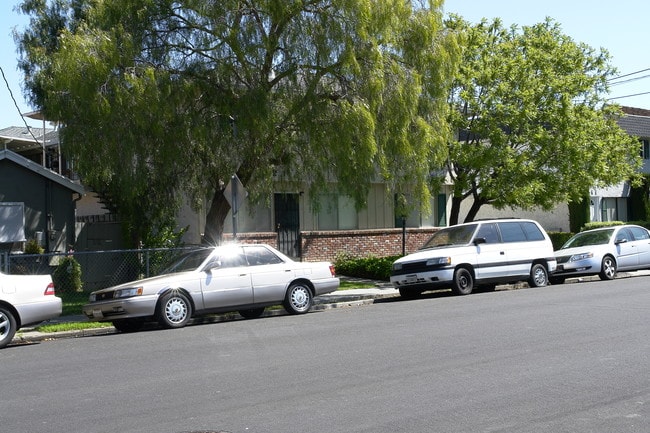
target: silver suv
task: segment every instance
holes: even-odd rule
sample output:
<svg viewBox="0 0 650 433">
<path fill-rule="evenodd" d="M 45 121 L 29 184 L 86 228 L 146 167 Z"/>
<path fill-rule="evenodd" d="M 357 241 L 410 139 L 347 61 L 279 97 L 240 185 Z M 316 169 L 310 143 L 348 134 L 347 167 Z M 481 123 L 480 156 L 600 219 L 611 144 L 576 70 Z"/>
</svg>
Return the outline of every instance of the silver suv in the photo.
<svg viewBox="0 0 650 433">
<path fill-rule="evenodd" d="M 419 251 L 396 260 L 393 265 L 390 280 L 403 297 L 416 297 L 426 290 L 451 288 L 454 293 L 462 295 L 469 294 L 477 287 L 492 289 L 498 284 L 526 281 L 533 287 L 545 286 L 548 282 L 549 274 L 555 272 L 557 266 L 552 243 L 546 232 L 536 221 L 520 219 L 497 219 L 477 221 L 448 227 L 436 232 Z"/>
</svg>

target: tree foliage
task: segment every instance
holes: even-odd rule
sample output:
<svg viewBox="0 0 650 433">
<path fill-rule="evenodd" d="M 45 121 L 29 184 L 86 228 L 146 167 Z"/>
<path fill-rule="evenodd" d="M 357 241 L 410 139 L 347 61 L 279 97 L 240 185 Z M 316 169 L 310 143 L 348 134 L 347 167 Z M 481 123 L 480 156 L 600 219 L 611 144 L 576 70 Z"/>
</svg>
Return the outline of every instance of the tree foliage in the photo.
<svg viewBox="0 0 650 433">
<path fill-rule="evenodd" d="M 617 107 L 605 104 L 608 78 L 615 72 L 609 64 L 609 57 L 606 51 L 597 52 L 585 44 L 577 43 L 562 33 L 559 25 L 550 19 L 532 26 L 504 28 L 500 20 L 472 25 L 453 15 L 446 24 L 448 28 L 463 36 L 461 66 L 449 96 L 451 124 L 459 131 L 458 139 L 450 142 L 447 169 L 454 184 L 450 224 L 458 222 L 462 202 L 467 198 L 472 202 L 464 221 L 472 221 L 482 205 L 527 209 L 538 207 L 549 209 L 558 202 L 579 201 L 588 187 L 611 185 L 634 176 L 638 163 L 638 144 L 616 124 L 621 112 Z"/>
<path fill-rule="evenodd" d="M 447 133 L 444 98 L 455 63 L 457 48 L 454 34 L 443 29 L 439 0 L 420 6 L 399 0 L 179 0 L 57 0 L 47 7 L 45 0 L 25 0 L 20 7 L 32 17 L 32 26 L 17 38 L 23 55 L 22 64 L 34 103 L 50 118 L 61 121 L 63 146 L 86 184 L 110 196 L 134 233 L 168 222 L 186 196 L 197 210 L 207 201 L 206 238 L 218 241 L 229 207 L 222 193 L 227 182 L 236 172 L 255 203 L 269 198 L 277 182 L 305 182 L 315 200 L 329 189 L 328 181 L 336 177 L 339 192 L 353 198 L 359 209 L 365 205 L 370 183 L 378 174 L 396 194 L 411 194 L 425 204 L 429 202 L 429 173 L 446 159 Z"/>
</svg>

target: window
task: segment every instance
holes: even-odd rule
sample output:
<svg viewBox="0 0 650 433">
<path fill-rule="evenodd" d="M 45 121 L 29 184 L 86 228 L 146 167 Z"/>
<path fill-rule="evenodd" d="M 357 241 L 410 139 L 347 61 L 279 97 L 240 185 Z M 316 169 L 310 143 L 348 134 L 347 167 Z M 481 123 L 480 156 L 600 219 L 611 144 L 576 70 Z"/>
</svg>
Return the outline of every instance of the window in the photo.
<svg viewBox="0 0 650 433">
<path fill-rule="evenodd" d="M 627 197 L 603 197 L 601 203 L 601 221 L 627 221 Z"/>
<path fill-rule="evenodd" d="M 358 227 L 357 212 L 352 199 L 346 196 L 339 196 L 331 194 L 323 197 L 322 204 L 318 217 L 319 230 L 344 230 L 355 229 Z"/>
<path fill-rule="evenodd" d="M 0 243 L 5 243 L 22 242 L 26 240 L 25 233 L 24 203 L 12 202 L 0 202 L 0 221 L 2 221 L 2 225 L 0 227 Z"/>
<path fill-rule="evenodd" d="M 282 263 L 282 260 L 276 255 L 272 252 L 266 248 L 262 246 L 246 246 L 244 248 L 247 260 L 249 265 L 253 266 Z"/>
<path fill-rule="evenodd" d="M 630 227 L 629 229 L 632 233 L 634 237 L 634 240 L 645 240 L 650 239 L 650 237 L 647 231 L 641 228 L 635 227 Z"/>
<path fill-rule="evenodd" d="M 502 222 L 498 224 L 502 236 L 503 242 L 524 242 L 527 240 L 526 235 L 520 223 L 516 222 Z"/>
<path fill-rule="evenodd" d="M 540 230 L 539 230 L 538 226 L 533 223 L 527 222 L 520 223 L 524 231 L 528 240 L 533 241 L 539 241 L 544 240 L 544 236 Z"/>
<path fill-rule="evenodd" d="M 492 223 L 486 223 L 482 224 L 477 233 L 476 238 L 484 238 L 486 243 L 499 243 L 499 237 L 497 229 L 496 224 Z"/>
</svg>

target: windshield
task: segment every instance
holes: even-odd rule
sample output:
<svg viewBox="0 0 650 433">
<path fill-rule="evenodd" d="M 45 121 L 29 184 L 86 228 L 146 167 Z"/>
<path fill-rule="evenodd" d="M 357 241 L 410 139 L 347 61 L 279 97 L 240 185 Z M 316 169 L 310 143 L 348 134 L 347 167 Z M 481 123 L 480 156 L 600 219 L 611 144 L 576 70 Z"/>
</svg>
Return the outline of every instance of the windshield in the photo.
<svg viewBox="0 0 650 433">
<path fill-rule="evenodd" d="M 470 225 L 455 226 L 449 227 L 438 231 L 425 243 L 421 249 L 431 248 L 443 246 L 456 245 L 468 245 L 476 229 L 477 224 L 468 224 Z"/>
<path fill-rule="evenodd" d="M 602 230 L 591 232 L 585 232 L 577 234 L 566 242 L 562 248 L 563 249 L 585 246 L 594 245 L 600 245 L 609 243 L 612 236 L 614 232 L 614 229 L 609 229 L 607 230 Z"/>
<path fill-rule="evenodd" d="M 213 251 L 213 249 L 207 248 L 192 251 L 182 256 L 176 260 L 162 272 L 164 274 L 175 273 L 196 270 Z"/>
</svg>

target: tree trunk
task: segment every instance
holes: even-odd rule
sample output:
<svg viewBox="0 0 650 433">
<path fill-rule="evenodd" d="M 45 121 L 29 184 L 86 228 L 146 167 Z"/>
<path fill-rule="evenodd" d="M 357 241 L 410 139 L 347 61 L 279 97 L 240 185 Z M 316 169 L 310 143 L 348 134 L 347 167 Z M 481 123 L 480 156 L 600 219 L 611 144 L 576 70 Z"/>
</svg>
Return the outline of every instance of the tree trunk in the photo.
<svg viewBox="0 0 650 433">
<path fill-rule="evenodd" d="M 475 196 L 471 206 L 466 216 L 464 221 L 465 223 L 474 221 L 483 203 L 479 198 Z"/>
<path fill-rule="evenodd" d="M 210 207 L 206 216 L 204 235 L 202 242 L 211 245 L 216 245 L 220 244 L 222 240 L 225 220 L 230 210 L 230 205 L 226 199 L 223 188 L 215 191 Z"/>
<path fill-rule="evenodd" d="M 449 224 L 450 226 L 458 224 L 461 204 L 464 199 L 463 197 L 452 196 L 452 204 L 450 213 Z"/>
</svg>

